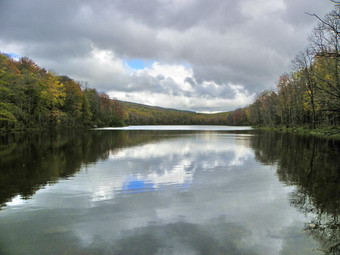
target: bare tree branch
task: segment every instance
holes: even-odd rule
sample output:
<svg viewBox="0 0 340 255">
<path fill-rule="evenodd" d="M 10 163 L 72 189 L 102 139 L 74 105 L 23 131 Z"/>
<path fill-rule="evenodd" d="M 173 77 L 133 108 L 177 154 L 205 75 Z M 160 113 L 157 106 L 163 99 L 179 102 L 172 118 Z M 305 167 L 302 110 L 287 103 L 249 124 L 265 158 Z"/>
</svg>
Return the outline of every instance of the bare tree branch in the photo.
<svg viewBox="0 0 340 255">
<path fill-rule="evenodd" d="M 305 12 L 307 15 L 315 17 L 322 23 L 327 26 L 337 34 L 339 34 L 340 33 L 333 25 L 328 23 L 317 15 L 318 14 Z"/>
</svg>

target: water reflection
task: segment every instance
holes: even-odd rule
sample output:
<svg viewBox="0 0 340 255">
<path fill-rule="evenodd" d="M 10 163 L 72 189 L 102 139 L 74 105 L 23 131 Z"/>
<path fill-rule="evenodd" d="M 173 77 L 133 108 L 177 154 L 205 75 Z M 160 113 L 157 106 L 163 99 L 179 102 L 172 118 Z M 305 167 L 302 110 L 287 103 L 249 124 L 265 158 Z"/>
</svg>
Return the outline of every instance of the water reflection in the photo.
<svg viewBox="0 0 340 255">
<path fill-rule="evenodd" d="M 61 179 L 68 178 L 76 173 L 83 167 L 101 160 L 106 160 L 111 153 L 124 146 L 130 146 L 155 139 L 147 134 L 141 135 L 135 134 L 131 135 L 125 132 L 117 132 L 113 135 L 108 135 L 101 132 L 87 132 L 80 134 L 73 132 L 63 132 L 61 133 L 47 133 L 15 134 L 1 137 L 0 152 L 0 205 L 2 205 L 18 195 L 25 199 L 29 198 L 38 190 L 47 184 L 52 184 Z"/>
<path fill-rule="evenodd" d="M 263 132 L 252 140 L 252 146 L 255 150 L 258 161 L 268 164 L 277 163 L 277 172 L 280 180 L 295 187 L 294 191 L 290 195 L 290 200 L 291 204 L 303 213 L 310 217 L 310 221 L 305 224 L 305 229 L 322 244 L 321 250 L 327 254 L 340 254 L 340 221 L 339 217 L 340 213 L 340 142 L 338 141 L 293 135 L 287 135 L 276 133 Z"/>
<path fill-rule="evenodd" d="M 7 157 L 0 157 L 1 202 L 6 205 L 0 213 L 0 254 L 312 254 L 338 254 L 339 232 L 339 147 L 336 142 L 271 133 L 256 134 L 252 131 L 221 132 L 165 131 L 89 131 L 82 134 L 39 134 L 24 136 L 4 137 L 0 152 Z M 313 237 L 307 236 L 303 229 Z"/>
</svg>

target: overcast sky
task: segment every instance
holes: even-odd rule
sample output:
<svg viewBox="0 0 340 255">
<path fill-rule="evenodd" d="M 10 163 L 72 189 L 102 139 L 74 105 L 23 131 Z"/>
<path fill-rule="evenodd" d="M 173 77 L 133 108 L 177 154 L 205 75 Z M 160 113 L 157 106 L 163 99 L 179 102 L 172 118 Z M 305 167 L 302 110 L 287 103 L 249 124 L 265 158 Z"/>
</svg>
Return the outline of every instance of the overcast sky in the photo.
<svg viewBox="0 0 340 255">
<path fill-rule="evenodd" d="M 304 12 L 316 13 L 321 17 L 333 8 L 334 3 L 327 0 L 145 0 L 0 0 L 0 52 L 29 57 L 41 66 L 80 81 L 87 81 L 90 87 L 107 93 L 112 97 L 128 101 L 173 108 L 205 112 L 228 111 L 251 103 L 254 95 L 262 90 L 274 88 L 278 78 L 282 73 L 289 71 L 291 59 L 308 45 L 307 39 L 317 20 Z"/>
</svg>

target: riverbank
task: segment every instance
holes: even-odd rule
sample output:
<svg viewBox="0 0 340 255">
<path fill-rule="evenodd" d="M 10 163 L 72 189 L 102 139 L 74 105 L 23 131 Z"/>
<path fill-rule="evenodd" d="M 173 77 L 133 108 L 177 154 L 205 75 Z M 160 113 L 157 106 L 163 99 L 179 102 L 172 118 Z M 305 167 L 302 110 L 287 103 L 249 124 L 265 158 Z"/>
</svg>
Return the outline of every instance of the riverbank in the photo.
<svg viewBox="0 0 340 255">
<path fill-rule="evenodd" d="M 314 136 L 326 138 L 328 138 L 340 140 L 340 127 L 327 127 L 312 129 L 304 127 L 292 127 L 288 128 L 284 127 L 252 127 L 255 129 L 262 130 L 275 131 L 287 133 L 291 133 L 303 135 Z"/>
</svg>

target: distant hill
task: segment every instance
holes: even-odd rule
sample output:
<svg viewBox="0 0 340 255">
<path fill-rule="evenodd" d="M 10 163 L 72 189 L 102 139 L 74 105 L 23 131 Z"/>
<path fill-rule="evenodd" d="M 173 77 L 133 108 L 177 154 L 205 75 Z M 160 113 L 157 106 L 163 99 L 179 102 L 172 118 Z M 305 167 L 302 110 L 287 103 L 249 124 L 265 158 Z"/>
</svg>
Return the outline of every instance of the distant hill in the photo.
<svg viewBox="0 0 340 255">
<path fill-rule="evenodd" d="M 154 106 L 143 104 L 135 103 L 126 101 L 118 100 L 123 106 L 132 109 L 138 109 L 153 110 L 166 111 L 173 112 L 171 111 L 178 112 L 195 113 L 195 112 L 187 110 L 182 110 L 171 108 L 166 108 L 158 106 Z"/>
<path fill-rule="evenodd" d="M 130 125 L 249 125 L 247 114 L 247 108 L 240 109 L 230 112 L 224 112 L 212 114 L 196 113 L 196 112 L 153 106 L 123 101 L 119 101 L 123 108 L 128 114 L 128 118 L 126 122 Z"/>
</svg>

